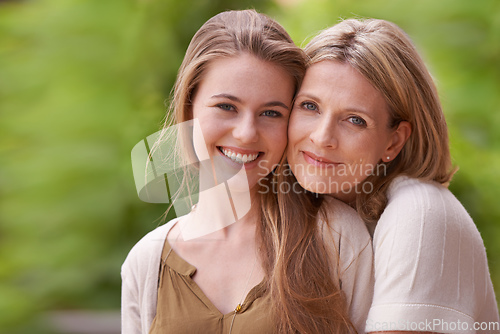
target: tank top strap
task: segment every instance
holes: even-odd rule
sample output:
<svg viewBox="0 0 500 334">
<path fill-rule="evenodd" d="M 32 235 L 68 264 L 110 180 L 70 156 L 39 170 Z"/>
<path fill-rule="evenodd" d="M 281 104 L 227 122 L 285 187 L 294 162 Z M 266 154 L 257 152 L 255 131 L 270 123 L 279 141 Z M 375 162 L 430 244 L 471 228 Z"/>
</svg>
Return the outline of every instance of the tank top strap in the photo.
<svg viewBox="0 0 500 334">
<path fill-rule="evenodd" d="M 160 267 L 159 271 L 158 284 L 158 289 L 162 287 L 163 279 L 167 260 L 172 251 L 172 248 L 167 240 L 166 236 L 165 239 L 161 256 Z"/>
</svg>

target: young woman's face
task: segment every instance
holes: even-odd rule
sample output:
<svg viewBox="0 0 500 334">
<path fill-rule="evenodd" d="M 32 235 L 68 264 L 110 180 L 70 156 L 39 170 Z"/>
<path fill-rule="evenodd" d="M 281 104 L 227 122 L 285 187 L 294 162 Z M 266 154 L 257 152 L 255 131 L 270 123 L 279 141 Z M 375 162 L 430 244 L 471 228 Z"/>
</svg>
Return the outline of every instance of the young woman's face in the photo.
<svg viewBox="0 0 500 334">
<path fill-rule="evenodd" d="M 308 68 L 304 81 L 296 99 L 290 119 L 289 130 L 288 160 L 294 173 L 302 187 L 316 193 L 329 193 L 346 202 L 354 201 L 356 193 L 355 185 L 366 179 L 372 172 L 384 173 L 384 168 L 377 168 L 378 162 L 392 160 L 399 151 L 394 151 L 395 131 L 389 128 L 389 118 L 388 107 L 381 93 L 374 88 L 363 76 L 348 64 L 327 60 L 315 64 Z"/>
<path fill-rule="evenodd" d="M 271 172 L 274 166 L 280 162 L 287 143 L 287 129 L 294 91 L 294 80 L 283 68 L 248 54 L 242 54 L 234 57 L 217 59 L 209 64 L 197 89 L 192 106 L 192 117 L 198 120 L 210 158 L 222 163 L 222 167 L 236 170 L 245 169 L 250 189 L 255 189 L 259 180 Z"/>
</svg>

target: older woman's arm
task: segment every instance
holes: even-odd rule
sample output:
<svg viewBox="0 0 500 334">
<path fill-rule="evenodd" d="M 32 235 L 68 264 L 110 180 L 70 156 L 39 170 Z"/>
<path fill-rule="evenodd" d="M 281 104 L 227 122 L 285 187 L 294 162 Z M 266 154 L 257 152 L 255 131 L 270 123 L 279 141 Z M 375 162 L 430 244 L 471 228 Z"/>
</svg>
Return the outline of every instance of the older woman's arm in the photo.
<svg viewBox="0 0 500 334">
<path fill-rule="evenodd" d="M 447 188 L 435 183 L 430 183 L 408 178 L 397 178 L 391 188 L 389 194 L 389 202 L 376 227 L 373 241 L 374 253 L 375 283 L 373 302 L 368 317 L 366 331 L 371 333 L 383 331 L 397 333 L 401 332 L 474 333 L 494 333 L 499 331 L 490 329 L 484 331 L 476 330 L 475 325 L 479 322 L 499 322 L 497 306 L 489 273 L 485 250 L 481 237 L 468 213 Z"/>
</svg>

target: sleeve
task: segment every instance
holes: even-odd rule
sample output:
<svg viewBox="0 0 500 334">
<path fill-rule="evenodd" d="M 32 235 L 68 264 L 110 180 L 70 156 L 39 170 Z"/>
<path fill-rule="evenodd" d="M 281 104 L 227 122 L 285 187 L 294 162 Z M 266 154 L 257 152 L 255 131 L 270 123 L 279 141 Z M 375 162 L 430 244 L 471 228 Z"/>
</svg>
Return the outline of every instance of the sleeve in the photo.
<svg viewBox="0 0 500 334">
<path fill-rule="evenodd" d="M 411 180 L 399 186 L 390 195 L 388 204 L 376 227 L 373 241 L 375 280 L 373 301 L 366 324 L 366 332 L 387 331 L 424 331 L 444 333 L 476 333 L 475 323 L 487 305 L 495 305 L 489 320 L 498 322 L 498 313 L 490 279 L 485 250 L 481 237 L 468 213 L 453 195 L 445 188 L 440 185 Z"/>
<path fill-rule="evenodd" d="M 122 334 L 147 334 L 156 315 L 157 289 L 159 270 L 163 245 L 168 232 L 178 219 L 176 219 L 168 223 L 159 227 L 146 235 L 132 248 L 122 266 L 121 271 L 122 282 L 121 301 L 121 318 Z"/>
<path fill-rule="evenodd" d="M 337 250 L 339 267 L 338 269 L 341 289 L 345 296 L 349 313 L 350 320 L 355 327 L 358 333 L 364 333 L 365 324 L 372 300 L 373 290 L 373 252 L 371 238 L 365 225 L 355 210 L 343 203 L 336 200 L 329 199 L 326 203 L 328 206 L 328 217 L 330 228 L 330 238 Z"/>
<path fill-rule="evenodd" d="M 342 289 L 345 293 L 349 309 L 350 318 L 358 333 L 364 333 L 365 326 L 372 299 L 373 291 L 373 269 L 372 271 L 373 258 L 371 242 L 367 242 L 360 252 L 356 254 L 351 262 L 341 275 Z"/>
<path fill-rule="evenodd" d="M 121 320 L 122 334 L 141 334 L 141 323 L 140 302 L 139 285 L 137 275 L 137 270 L 132 270 L 133 254 L 129 254 L 129 255 L 122 266 L 121 273 L 122 280 L 121 303 Z"/>
</svg>

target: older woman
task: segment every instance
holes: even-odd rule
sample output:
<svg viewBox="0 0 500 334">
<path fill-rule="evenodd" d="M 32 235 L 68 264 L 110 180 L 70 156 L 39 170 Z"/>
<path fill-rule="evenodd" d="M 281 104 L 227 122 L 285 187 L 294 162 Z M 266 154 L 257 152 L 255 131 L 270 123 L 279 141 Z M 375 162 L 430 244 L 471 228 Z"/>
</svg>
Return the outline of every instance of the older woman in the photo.
<svg viewBox="0 0 500 334">
<path fill-rule="evenodd" d="M 428 71 L 407 35 L 393 23 L 381 20 L 351 20 L 342 22 L 318 34 L 304 49 L 311 60 L 303 83 L 296 98 L 289 125 L 288 160 L 297 181 L 308 191 L 331 196 L 351 205 L 374 230 L 373 238 L 375 278 L 374 296 L 366 326 L 368 332 L 421 331 L 447 333 L 498 332 L 499 316 L 482 239 L 466 210 L 447 188 L 453 174 L 448 144 L 447 127 L 435 86 Z M 489 321 L 496 327 L 483 328 Z M 290 175 L 289 182 L 296 182 Z"/>
</svg>

